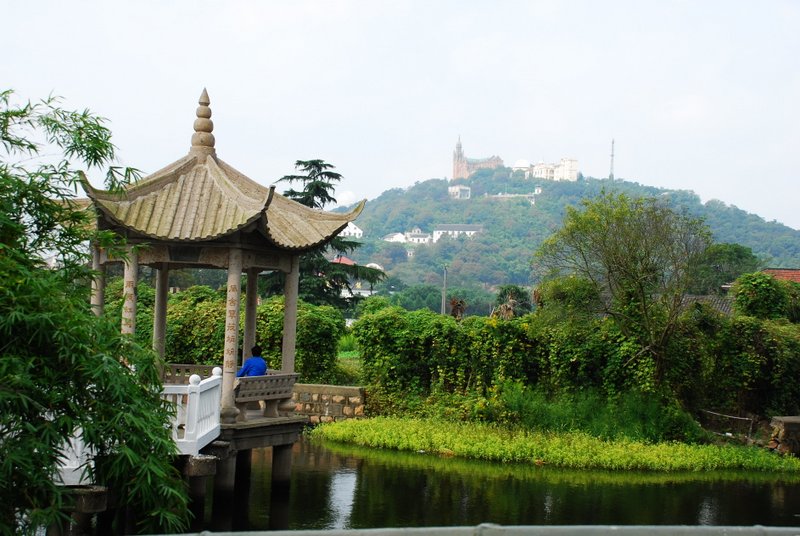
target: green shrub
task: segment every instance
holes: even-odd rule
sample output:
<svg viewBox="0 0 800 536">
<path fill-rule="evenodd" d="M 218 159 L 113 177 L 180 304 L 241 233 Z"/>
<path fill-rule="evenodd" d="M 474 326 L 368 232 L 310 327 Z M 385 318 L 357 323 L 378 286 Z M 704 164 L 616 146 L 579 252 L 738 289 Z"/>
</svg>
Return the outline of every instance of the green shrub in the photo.
<svg viewBox="0 0 800 536">
<path fill-rule="evenodd" d="M 341 312 L 330 306 L 316 306 L 300 302 L 298 306 L 295 369 L 300 375 L 300 381 L 310 383 L 323 383 L 334 380 L 336 373 L 337 344 L 345 329 L 345 322 Z M 257 309 L 257 326 L 258 342 L 263 348 L 263 356 L 271 369 L 281 368 L 284 312 L 284 300 L 281 295 L 264 301 Z"/>
<path fill-rule="evenodd" d="M 339 339 L 337 347 L 338 354 L 345 352 L 354 352 L 358 350 L 357 342 L 355 337 L 351 331 L 346 331 Z"/>
<path fill-rule="evenodd" d="M 763 319 L 772 319 L 786 317 L 789 304 L 789 287 L 770 275 L 762 272 L 755 272 L 740 276 L 733 285 L 732 291 L 734 298 L 734 306 L 737 314 L 751 316 Z"/>
<path fill-rule="evenodd" d="M 495 413 L 504 416 L 504 422 L 531 430 L 551 432 L 584 432 L 603 439 L 623 439 L 653 443 L 663 441 L 676 440 L 695 442 L 704 439 L 705 435 L 690 415 L 671 402 L 665 402 L 654 395 L 633 391 L 609 398 L 599 390 L 591 390 L 561 394 L 555 397 L 549 397 L 540 390 L 528 388 L 519 383 L 508 382 L 499 389 L 498 400 L 503 409 Z"/>
</svg>

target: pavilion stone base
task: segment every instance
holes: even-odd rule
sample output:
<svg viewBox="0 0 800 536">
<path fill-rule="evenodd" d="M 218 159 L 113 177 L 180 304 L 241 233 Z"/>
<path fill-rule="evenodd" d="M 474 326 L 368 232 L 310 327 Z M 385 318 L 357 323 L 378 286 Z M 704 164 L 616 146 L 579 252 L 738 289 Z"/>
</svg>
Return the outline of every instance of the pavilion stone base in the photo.
<svg viewBox="0 0 800 536">
<path fill-rule="evenodd" d="M 800 455 L 800 416 L 781 416 L 772 418 L 771 424 L 773 432 L 772 442 L 780 453 L 790 453 L 796 455 Z"/>
<path fill-rule="evenodd" d="M 332 422 L 347 419 L 364 417 L 365 405 L 365 391 L 363 387 L 323 385 L 317 384 L 295 384 L 292 399 L 295 404 L 294 412 L 299 415 L 307 415 L 311 424 L 317 424 L 323 422 Z"/>
</svg>

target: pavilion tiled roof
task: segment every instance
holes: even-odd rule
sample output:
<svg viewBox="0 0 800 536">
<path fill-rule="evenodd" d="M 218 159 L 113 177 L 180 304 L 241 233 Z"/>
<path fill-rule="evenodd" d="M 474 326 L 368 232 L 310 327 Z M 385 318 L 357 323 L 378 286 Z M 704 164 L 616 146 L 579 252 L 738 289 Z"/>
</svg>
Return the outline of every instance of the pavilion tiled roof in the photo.
<svg viewBox="0 0 800 536">
<path fill-rule="evenodd" d="M 204 90 L 200 99 L 190 153 L 184 157 L 120 192 L 105 191 L 93 188 L 86 180 L 84 186 L 88 195 L 104 216 L 117 225 L 158 240 L 186 242 L 208 241 L 231 234 L 255 222 L 263 234 L 279 247 L 286 249 L 307 249 L 323 243 L 331 238 L 359 215 L 364 205 L 363 201 L 351 213 L 341 214 L 312 209 L 278 194 L 250 179 L 216 156 L 208 95 Z"/>
</svg>

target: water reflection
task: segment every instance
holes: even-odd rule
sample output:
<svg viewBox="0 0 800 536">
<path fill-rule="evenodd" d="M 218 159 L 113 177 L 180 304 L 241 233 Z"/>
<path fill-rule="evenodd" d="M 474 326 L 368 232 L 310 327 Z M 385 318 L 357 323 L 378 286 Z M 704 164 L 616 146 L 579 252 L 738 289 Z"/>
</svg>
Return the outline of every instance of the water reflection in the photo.
<svg viewBox="0 0 800 536">
<path fill-rule="evenodd" d="M 331 492 L 329 496 L 329 506 L 332 516 L 332 524 L 329 528 L 335 529 L 348 528 L 348 525 L 354 502 L 357 480 L 357 473 L 351 469 L 341 469 L 335 471 L 332 476 L 331 487 Z"/>
<path fill-rule="evenodd" d="M 800 476 L 732 473 L 673 474 L 629 472 L 567 471 L 509 464 L 498 464 L 329 445 L 322 447 L 303 441 L 294 446 L 291 490 L 286 498 L 271 497 L 269 450 L 254 451 L 249 499 L 248 526 L 236 529 L 318 529 L 473 525 L 486 522 L 508 525 L 576 524 L 645 525 L 744 525 L 795 526 L 800 524 Z"/>
</svg>

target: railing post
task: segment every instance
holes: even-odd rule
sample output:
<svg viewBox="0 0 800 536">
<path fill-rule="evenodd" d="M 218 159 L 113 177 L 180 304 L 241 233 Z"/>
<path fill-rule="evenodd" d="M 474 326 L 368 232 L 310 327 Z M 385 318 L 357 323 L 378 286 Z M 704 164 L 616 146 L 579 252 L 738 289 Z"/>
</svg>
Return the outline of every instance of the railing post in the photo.
<svg viewBox="0 0 800 536">
<path fill-rule="evenodd" d="M 199 386 L 201 379 L 199 375 L 194 374 L 190 377 L 187 389 L 186 418 L 185 425 L 184 440 L 192 441 L 197 438 L 198 419 L 199 415 L 200 395 Z"/>
</svg>

